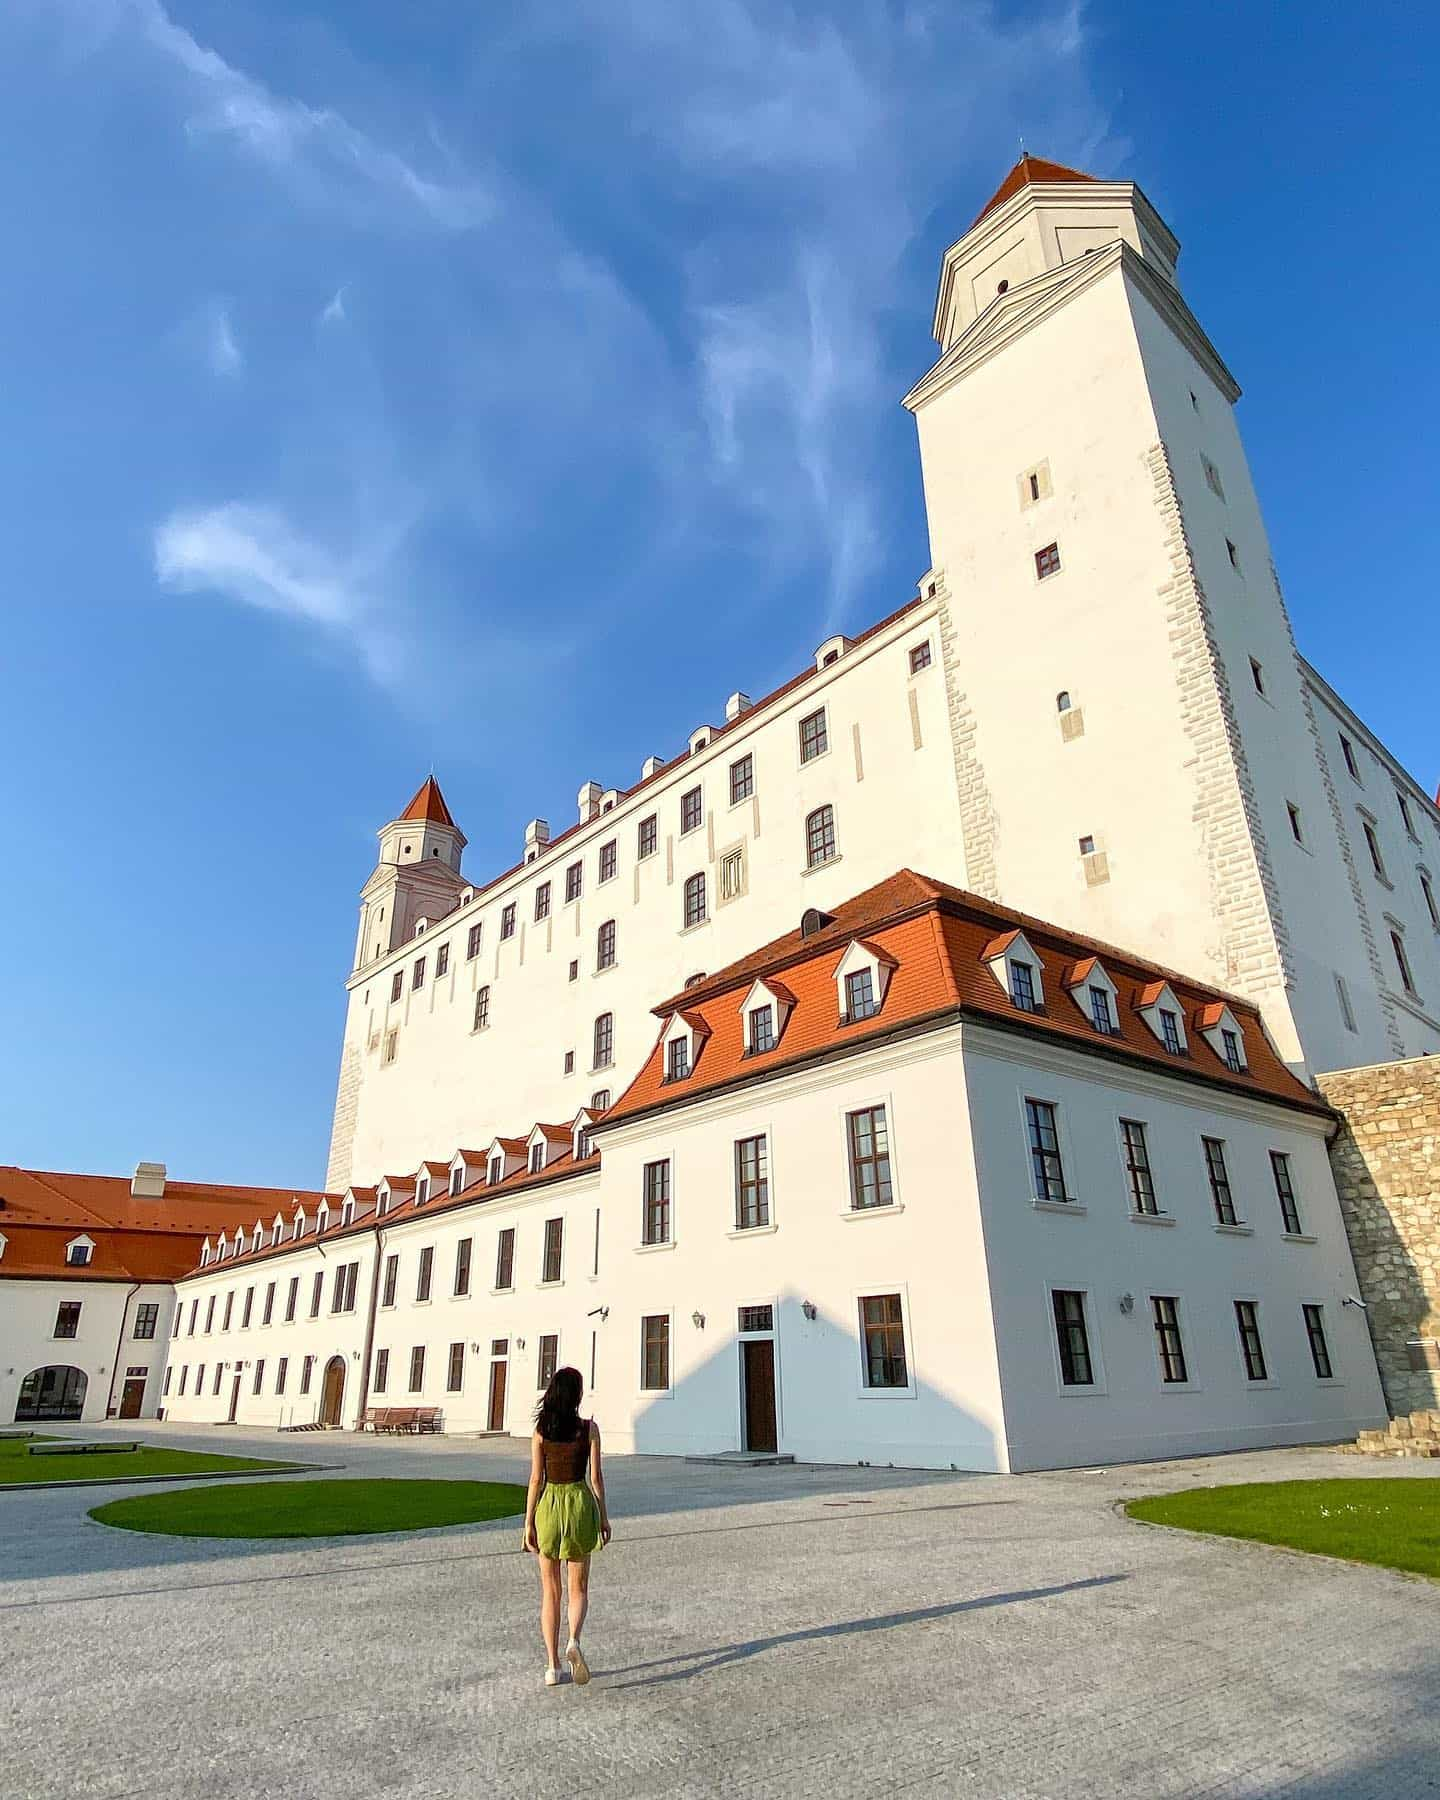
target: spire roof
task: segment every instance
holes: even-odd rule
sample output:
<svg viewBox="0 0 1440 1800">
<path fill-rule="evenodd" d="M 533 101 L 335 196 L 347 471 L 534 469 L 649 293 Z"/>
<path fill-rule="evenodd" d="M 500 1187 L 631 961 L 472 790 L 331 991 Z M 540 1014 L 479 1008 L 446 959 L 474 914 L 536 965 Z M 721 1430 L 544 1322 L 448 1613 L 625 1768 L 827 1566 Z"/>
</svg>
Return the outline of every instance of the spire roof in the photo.
<svg viewBox="0 0 1440 1800">
<path fill-rule="evenodd" d="M 439 786 L 433 775 L 429 775 L 399 817 L 405 821 L 429 821 L 457 829 Z"/>
<path fill-rule="evenodd" d="M 972 226 L 972 230 L 991 212 L 1001 206 L 1024 187 L 1036 182 L 1059 183 L 1093 183 L 1098 178 L 1055 162 L 1022 153 L 987 204 L 977 216 Z"/>
</svg>

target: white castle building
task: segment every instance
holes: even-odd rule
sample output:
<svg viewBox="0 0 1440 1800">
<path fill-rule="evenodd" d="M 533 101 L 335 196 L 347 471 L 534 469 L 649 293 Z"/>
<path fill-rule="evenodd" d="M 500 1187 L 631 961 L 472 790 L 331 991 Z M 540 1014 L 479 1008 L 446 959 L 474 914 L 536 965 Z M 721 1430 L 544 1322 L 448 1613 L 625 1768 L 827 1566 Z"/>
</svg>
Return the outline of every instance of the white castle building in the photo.
<svg viewBox="0 0 1440 1800">
<path fill-rule="evenodd" d="M 380 835 L 380 860 L 362 891 L 325 1197 L 305 1196 L 206 1239 L 201 1266 L 179 1283 L 161 1403 L 179 1420 L 358 1426 L 380 1409 L 436 1408 L 448 1430 L 523 1430 L 556 1362 L 580 1366 L 608 1443 L 624 1451 L 773 1451 L 815 1458 L 1007 1469 L 1348 1437 L 1385 1414 L 1325 1144 L 1334 1119 L 1310 1084 L 1316 1072 L 1440 1049 L 1440 811 L 1297 653 L 1232 410 L 1240 391 L 1178 290 L 1176 241 L 1139 189 L 1025 157 L 944 260 L 934 322 L 941 358 L 906 398 L 919 429 L 932 555 L 915 597 L 861 634 L 820 644 L 812 664 L 763 700 L 732 692 L 676 755 L 648 759 L 634 785 L 583 782 L 574 823 L 517 825 L 515 866 L 477 881 L 461 868 L 465 839 L 432 777 Z"/>
</svg>

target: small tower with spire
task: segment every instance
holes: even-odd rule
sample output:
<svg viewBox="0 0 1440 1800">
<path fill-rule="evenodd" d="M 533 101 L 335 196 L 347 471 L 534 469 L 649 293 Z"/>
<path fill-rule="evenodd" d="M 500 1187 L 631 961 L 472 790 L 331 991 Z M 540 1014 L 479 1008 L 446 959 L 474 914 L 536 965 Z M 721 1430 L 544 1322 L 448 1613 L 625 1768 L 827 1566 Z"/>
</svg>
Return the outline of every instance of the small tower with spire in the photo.
<svg viewBox="0 0 1440 1800">
<path fill-rule="evenodd" d="M 462 886 L 461 857 L 467 840 L 453 819 L 433 773 L 424 781 L 402 813 L 379 829 L 380 860 L 361 891 L 361 911 L 354 966 L 357 970 L 412 938 L 419 920 L 440 918 L 454 909 Z"/>
</svg>

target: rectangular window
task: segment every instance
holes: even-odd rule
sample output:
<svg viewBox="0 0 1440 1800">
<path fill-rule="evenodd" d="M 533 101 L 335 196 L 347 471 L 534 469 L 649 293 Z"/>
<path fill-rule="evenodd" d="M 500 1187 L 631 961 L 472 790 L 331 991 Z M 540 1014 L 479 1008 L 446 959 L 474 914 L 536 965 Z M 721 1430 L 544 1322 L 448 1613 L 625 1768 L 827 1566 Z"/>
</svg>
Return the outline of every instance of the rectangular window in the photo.
<svg viewBox="0 0 1440 1800">
<path fill-rule="evenodd" d="M 1232 567 L 1238 571 L 1240 567 L 1237 545 L 1227 538 L 1225 541 L 1229 560 Z"/>
<path fill-rule="evenodd" d="M 1346 1029 L 1352 1033 L 1356 1033 L 1358 1029 L 1345 980 L 1338 972 L 1334 977 L 1341 1018 Z"/>
<path fill-rule="evenodd" d="M 1159 1213 L 1148 1149 L 1145 1125 L 1140 1121 L 1121 1119 L 1121 1127 L 1125 1162 L 1130 1192 L 1132 1210 L 1137 1213 L 1153 1216 Z"/>
<path fill-rule="evenodd" d="M 688 929 L 704 922 L 707 916 L 706 893 L 706 878 L 702 871 L 687 878 L 684 889 L 684 908 L 683 912 L 684 928 Z"/>
<path fill-rule="evenodd" d="M 58 1307 L 53 1336 L 58 1339 L 72 1339 L 77 1336 L 82 1302 L 61 1302 Z"/>
<path fill-rule="evenodd" d="M 386 1307 L 395 1306 L 397 1297 L 398 1275 L 400 1258 L 398 1253 L 392 1253 L 386 1256 L 383 1280 L 381 1304 Z"/>
<path fill-rule="evenodd" d="M 1091 986 L 1088 990 L 1092 1023 L 1097 1031 L 1106 1035 L 1118 1035 L 1118 1028 L 1114 1015 L 1109 991 L 1103 987 Z"/>
<path fill-rule="evenodd" d="M 275 1393 L 282 1396 L 285 1390 L 288 1368 L 288 1357 L 281 1356 L 278 1361 L 276 1370 Z"/>
<path fill-rule="evenodd" d="M 741 1306 L 738 1310 L 738 1330 L 741 1334 L 752 1333 L 771 1333 L 774 1328 L 774 1310 L 772 1305 L 763 1305 Z"/>
<path fill-rule="evenodd" d="M 510 1291 L 513 1287 L 513 1278 L 515 1231 L 513 1227 L 501 1229 L 498 1235 L 495 1286 L 499 1291 Z"/>
<path fill-rule="evenodd" d="M 412 972 L 412 991 L 420 989 L 424 984 L 426 968 L 426 958 L 422 957 L 415 961 Z"/>
<path fill-rule="evenodd" d="M 254 1367 L 254 1375 L 252 1392 L 256 1395 L 261 1394 L 263 1376 L 265 1364 L 265 1360 L 261 1358 L 256 1360 Z"/>
<path fill-rule="evenodd" d="M 482 926 L 479 922 L 470 927 L 467 935 L 466 950 L 467 960 L 473 960 L 478 954 L 481 946 Z"/>
<path fill-rule="evenodd" d="M 562 1072 L 568 1076 L 574 1072 L 575 1064 L 575 1054 L 573 1050 L 567 1050 L 563 1055 Z"/>
<path fill-rule="evenodd" d="M 436 962 L 435 973 L 437 981 L 448 972 L 449 954 L 450 947 L 448 942 L 440 946 L 436 953 Z"/>
<path fill-rule="evenodd" d="M 307 1355 L 303 1358 L 302 1365 L 300 1387 L 300 1392 L 307 1395 L 310 1391 L 315 1357 L 311 1355 Z"/>
<path fill-rule="evenodd" d="M 500 933 L 502 941 L 513 937 L 516 927 L 516 902 L 511 902 L 506 904 L 502 910 Z"/>
<path fill-rule="evenodd" d="M 1362 827 L 1374 873 L 1381 881 L 1388 881 L 1377 836 L 1373 827 L 1368 821 L 1362 821 Z"/>
<path fill-rule="evenodd" d="M 1010 993 L 1012 1001 L 1017 1008 L 1031 1012 L 1038 1012 L 1039 1008 L 1034 979 L 1033 966 L 1022 960 L 1010 959 L 1008 964 Z"/>
<path fill-rule="evenodd" d="M 201 1396 L 203 1389 L 203 1384 L 206 1365 L 202 1362 L 197 1366 L 195 1384 L 195 1395 L 197 1398 Z"/>
<path fill-rule="evenodd" d="M 1179 1326 L 1178 1300 L 1172 1296 L 1152 1296 L 1152 1319 L 1163 1382 L 1169 1384 L 1186 1383 L 1188 1376 Z"/>
<path fill-rule="evenodd" d="M 671 1040 L 666 1047 L 666 1063 L 665 1080 L 674 1082 L 686 1078 L 690 1071 L 690 1047 L 688 1037 L 683 1036 Z"/>
<path fill-rule="evenodd" d="M 893 1186 L 886 1114 L 883 1105 L 848 1113 L 846 1121 L 851 1180 L 851 1206 L 854 1211 L 893 1204 Z"/>
<path fill-rule="evenodd" d="M 182 1365 L 181 1367 L 178 1391 L 178 1395 L 183 1397 L 186 1391 L 186 1386 L 188 1375 L 189 1365 Z"/>
<path fill-rule="evenodd" d="M 730 803 L 734 805 L 751 796 L 754 790 L 753 775 L 753 755 L 747 754 L 730 765 L 729 773 L 730 795 Z"/>
<path fill-rule="evenodd" d="M 233 1290 L 227 1292 L 225 1296 L 221 1330 L 228 1331 L 231 1327 L 235 1295 Z"/>
<path fill-rule="evenodd" d="M 670 1386 L 670 1321 L 668 1315 L 651 1315 L 642 1318 L 642 1352 L 641 1387 L 647 1390 L 661 1390 Z"/>
<path fill-rule="evenodd" d="M 1282 1215 L 1283 1230 L 1288 1234 L 1295 1235 L 1301 1233 L 1302 1227 L 1292 1181 L 1288 1153 L 1272 1150 L 1270 1156 L 1273 1177 Z"/>
<path fill-rule="evenodd" d="M 398 1028 L 388 1032 L 385 1037 L 382 1061 L 387 1066 L 395 1062 L 398 1052 Z"/>
<path fill-rule="evenodd" d="M 341 1312 L 344 1306 L 346 1275 L 345 1265 L 335 1267 L 332 1289 L 332 1299 L 331 1308 L 332 1314 Z"/>
<path fill-rule="evenodd" d="M 409 1392 L 416 1393 L 423 1391 L 425 1358 L 425 1350 L 423 1346 L 412 1347 L 409 1376 Z"/>
<path fill-rule="evenodd" d="M 578 860 L 567 866 L 565 878 L 565 898 L 568 903 L 580 898 L 583 886 L 583 863 Z"/>
<path fill-rule="evenodd" d="M 613 1060 L 614 1036 L 613 1015 L 607 1012 L 597 1017 L 594 1024 L 592 1069 L 599 1069 L 609 1067 Z"/>
<path fill-rule="evenodd" d="M 212 1394 L 218 1395 L 220 1391 L 224 1372 L 224 1366 L 221 1362 L 215 1365 Z"/>
<path fill-rule="evenodd" d="M 490 1004 L 490 987 L 486 985 L 480 987 L 476 992 L 473 1023 L 474 1031 L 488 1028 Z"/>
<path fill-rule="evenodd" d="M 1228 1028 L 1221 1028 L 1222 1056 L 1227 1068 L 1236 1074 L 1244 1071 L 1244 1063 L 1237 1034 Z"/>
<path fill-rule="evenodd" d="M 736 1141 L 735 1149 L 736 1185 L 736 1229 L 743 1230 L 766 1226 L 770 1223 L 767 1140 L 763 1134 Z"/>
<path fill-rule="evenodd" d="M 670 1242 L 671 1208 L 670 1165 L 667 1159 L 645 1164 L 643 1172 L 643 1200 L 642 1243 L 649 1245 Z"/>
<path fill-rule="evenodd" d="M 542 1172 L 544 1164 L 544 1143 L 537 1143 L 530 1148 L 528 1169 L 531 1174 Z"/>
<path fill-rule="evenodd" d="M 553 1218 L 545 1222 L 541 1280 L 545 1283 L 557 1283 L 562 1279 L 564 1223 L 563 1218 Z"/>
<path fill-rule="evenodd" d="M 393 975 L 391 986 L 391 1002 L 398 1002 L 403 996 L 403 970 L 396 970 Z"/>
<path fill-rule="evenodd" d="M 806 763 L 822 755 L 828 748 L 828 734 L 825 708 L 821 708 L 801 719 L 799 723 L 799 743 L 801 764 Z"/>
<path fill-rule="evenodd" d="M 1223 1140 L 1206 1137 L 1202 1139 L 1211 1194 L 1218 1223 L 1232 1225 L 1237 1221 L 1225 1158 Z"/>
<path fill-rule="evenodd" d="M 207 1299 L 204 1330 L 207 1335 L 212 1331 L 217 1298 L 213 1293 Z"/>
<path fill-rule="evenodd" d="M 1398 807 L 1404 828 L 1409 836 L 1414 837 L 1415 833 L 1408 803 L 1407 797 L 1397 790 L 1396 797 Z"/>
<path fill-rule="evenodd" d="M 617 846 L 615 840 L 609 840 L 600 846 L 598 861 L 600 883 L 607 882 L 615 877 L 617 870 Z"/>
<path fill-rule="evenodd" d="M 1162 1043 L 1167 1053 L 1177 1056 L 1183 1054 L 1183 1044 L 1180 1034 L 1177 1014 L 1167 1009 L 1161 1009 L 1159 1013 Z"/>
<path fill-rule="evenodd" d="M 1287 813 L 1292 837 L 1295 842 L 1303 845 L 1305 841 L 1304 837 L 1299 809 L 1293 802 L 1287 802 Z"/>
<path fill-rule="evenodd" d="M 162 1393 L 167 1396 L 170 1392 L 171 1388 L 172 1377 L 174 1372 L 172 1367 L 167 1366 L 165 1370 L 162 1388 Z"/>
<path fill-rule="evenodd" d="M 253 1285 L 245 1290 L 242 1308 L 241 1329 L 249 1329 L 253 1310 L 254 1290 Z"/>
<path fill-rule="evenodd" d="M 1359 783 L 1361 778 L 1351 741 L 1342 734 L 1339 739 L 1343 757 L 1347 770 L 1352 779 Z"/>
<path fill-rule="evenodd" d="M 322 1297 L 324 1274 L 323 1270 L 317 1270 L 313 1275 L 309 1311 L 309 1316 L 313 1319 L 319 1316 Z"/>
<path fill-rule="evenodd" d="M 1440 910 L 1437 910 L 1437 903 L 1429 878 L 1425 873 L 1421 872 L 1418 877 L 1431 923 L 1436 929 L 1440 929 Z"/>
<path fill-rule="evenodd" d="M 1094 1388 L 1094 1367 L 1091 1361 L 1091 1338 L 1085 1324 L 1085 1295 L 1065 1287 L 1056 1287 L 1048 1298 L 1055 1315 L 1055 1346 L 1060 1354 L 1060 1379 L 1066 1388 Z"/>
<path fill-rule="evenodd" d="M 1402 937 L 1398 931 L 1391 930 L 1389 934 L 1393 952 L 1402 983 L 1407 993 L 1414 995 L 1416 991 Z"/>
<path fill-rule="evenodd" d="M 1034 562 L 1037 579 L 1044 579 L 1059 571 L 1061 564 L 1057 543 L 1052 543 L 1034 552 Z"/>
<path fill-rule="evenodd" d="M 451 1342 L 449 1352 L 446 1387 L 447 1392 L 457 1393 L 463 1390 L 465 1355 L 465 1345 L 463 1341 Z"/>
<path fill-rule="evenodd" d="M 540 1337 L 538 1351 L 537 1386 L 542 1390 L 548 1387 L 555 1375 L 558 1361 L 558 1334 L 547 1334 Z"/>
<path fill-rule="evenodd" d="M 1257 1307 L 1253 1301 L 1240 1300 L 1233 1303 L 1247 1379 L 1251 1381 L 1266 1381 L 1267 1371 L 1259 1329 Z"/>
<path fill-rule="evenodd" d="M 194 1335 L 196 1324 L 196 1320 L 198 1305 L 198 1297 L 192 1299 L 191 1304 L 187 1331 L 187 1335 Z"/>
<path fill-rule="evenodd" d="M 741 846 L 723 854 L 720 863 L 720 895 L 722 902 L 733 899 L 745 892 L 745 847 Z"/>
<path fill-rule="evenodd" d="M 378 1348 L 375 1353 L 372 1387 L 375 1394 L 383 1394 L 387 1391 L 388 1377 L 389 1353 L 388 1348 Z"/>
<path fill-rule="evenodd" d="M 1059 1142 L 1056 1107 L 1052 1103 L 1027 1097 L 1024 1102 L 1035 1194 L 1038 1199 L 1059 1202 L 1068 1202 Z"/>
<path fill-rule="evenodd" d="M 703 812 L 702 789 L 697 786 L 685 792 L 681 798 L 681 823 L 680 827 L 682 835 L 698 828 L 703 820 Z"/>
<path fill-rule="evenodd" d="M 932 655 L 930 641 L 926 641 L 913 647 L 909 652 L 909 668 L 912 675 L 916 674 L 931 665 Z"/>
<path fill-rule="evenodd" d="M 869 1389 L 892 1389 L 908 1387 L 908 1373 L 901 1298 L 897 1292 L 860 1298 L 859 1315 L 864 1364 L 864 1384 Z"/>
<path fill-rule="evenodd" d="M 262 1311 L 261 1326 L 268 1326 L 272 1320 L 274 1303 L 276 1291 L 276 1282 L 269 1282 L 266 1287 Z"/>
<path fill-rule="evenodd" d="M 457 1245 L 453 1287 L 454 1297 L 463 1297 L 469 1295 L 471 1282 L 472 1239 L 467 1237 L 460 1240 Z"/>
<path fill-rule="evenodd" d="M 143 1303 L 136 1307 L 133 1337 L 138 1340 L 146 1340 L 155 1338 L 159 1311 L 158 1303 Z"/>
<path fill-rule="evenodd" d="M 465 1167 L 461 1165 L 451 1170 L 449 1180 L 449 1193 L 452 1197 L 457 1196 L 461 1193 L 464 1183 Z"/>
<path fill-rule="evenodd" d="M 752 1009 L 749 1014 L 749 1051 L 752 1055 L 766 1052 L 773 1049 L 776 1041 L 774 1029 L 774 1008 L 769 1003 Z"/>
<path fill-rule="evenodd" d="M 290 1280 L 287 1290 L 285 1313 L 285 1322 L 293 1322 L 295 1316 L 298 1299 L 299 1277 L 294 1275 Z"/>
<path fill-rule="evenodd" d="M 1249 659 L 1252 678 L 1252 683 L 1257 693 L 1264 696 L 1266 692 L 1262 666 L 1257 659 L 1253 657 Z"/>
<path fill-rule="evenodd" d="M 1333 1369 L 1325 1330 L 1322 1304 L 1304 1303 L 1302 1309 L 1314 1371 L 1318 1379 L 1328 1380 L 1333 1378 Z"/>
<path fill-rule="evenodd" d="M 837 853 L 834 823 L 833 807 L 827 804 L 811 812 L 806 818 L 806 843 L 807 867 L 814 868 L 834 859 Z"/>
<path fill-rule="evenodd" d="M 640 860 L 655 854 L 658 838 L 658 827 L 656 815 L 652 814 L 639 821 L 637 829 L 637 855 Z"/>
<path fill-rule="evenodd" d="M 430 1300 L 431 1294 L 433 1263 L 433 1246 L 426 1246 L 420 1249 L 417 1274 L 416 1302 L 424 1302 Z"/>
<path fill-rule="evenodd" d="M 597 944 L 596 963 L 597 969 L 606 969 L 614 966 L 616 959 L 616 924 L 614 920 L 602 922 L 597 934 Z"/>
<path fill-rule="evenodd" d="M 537 886 L 534 897 L 534 920 L 539 923 L 548 917 L 550 912 L 551 890 L 551 885 L 548 881 Z"/>
</svg>

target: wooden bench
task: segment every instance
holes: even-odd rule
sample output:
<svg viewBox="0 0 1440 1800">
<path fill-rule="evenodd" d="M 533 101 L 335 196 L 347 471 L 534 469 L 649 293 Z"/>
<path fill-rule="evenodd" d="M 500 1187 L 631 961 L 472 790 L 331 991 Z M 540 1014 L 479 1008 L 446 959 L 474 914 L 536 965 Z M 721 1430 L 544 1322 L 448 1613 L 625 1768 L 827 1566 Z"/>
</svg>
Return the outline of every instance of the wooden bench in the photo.
<svg viewBox="0 0 1440 1800">
<path fill-rule="evenodd" d="M 28 1448 L 28 1456 L 55 1456 L 98 1453 L 102 1454 L 136 1452 L 142 1448 L 138 1441 L 122 1442 L 62 1442 L 52 1443 L 31 1443 Z"/>
<path fill-rule="evenodd" d="M 367 1407 L 361 1417 L 360 1430 L 368 1429 L 377 1433 L 404 1434 L 437 1433 L 443 1431 L 443 1419 L 440 1409 L 436 1407 L 413 1406 L 409 1407 Z"/>
</svg>

